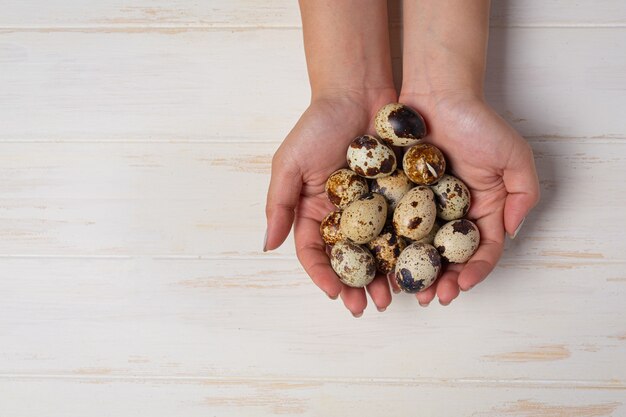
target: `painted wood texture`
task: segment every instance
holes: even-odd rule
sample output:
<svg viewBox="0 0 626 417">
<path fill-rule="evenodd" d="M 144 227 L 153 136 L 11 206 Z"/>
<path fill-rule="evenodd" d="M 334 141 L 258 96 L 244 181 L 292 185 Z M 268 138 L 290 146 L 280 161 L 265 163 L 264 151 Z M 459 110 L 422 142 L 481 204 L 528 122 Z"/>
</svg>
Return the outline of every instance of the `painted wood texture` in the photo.
<svg viewBox="0 0 626 417">
<path fill-rule="evenodd" d="M 385 314 L 369 307 L 362 319 L 354 320 L 338 301 L 330 301 L 312 285 L 295 259 L 292 239 L 274 253 L 263 254 L 264 202 L 272 154 L 308 103 L 309 95 L 297 6 L 294 1 L 64 1 L 4 0 L 0 17 L 0 416 L 159 416 L 382 415 L 560 417 L 626 416 L 626 318 L 622 309 L 626 288 L 626 243 L 622 230 L 626 222 L 626 123 L 623 112 L 626 107 L 626 9 L 622 1 L 493 1 L 486 96 L 500 114 L 528 138 L 534 149 L 544 197 L 487 281 L 446 308 L 436 305 L 422 310 L 411 296 L 397 296 Z M 398 34 L 399 15 L 390 17 Z"/>
<path fill-rule="evenodd" d="M 618 360 L 626 347 L 626 327 L 623 317 L 615 312 L 626 289 L 622 264 L 547 266 L 527 262 L 521 265 L 504 260 L 489 281 L 458 300 L 451 309 L 435 305 L 423 310 L 411 295 L 399 295 L 383 315 L 370 307 L 362 320 L 354 320 L 338 301 L 332 301 L 313 286 L 294 260 L 155 259 L 149 256 L 129 259 L 2 259 L 2 269 L 8 278 L 0 281 L 0 292 L 3 296 L 0 326 L 3 342 L 0 375 L 39 375 L 109 377 L 202 377 L 227 380 L 231 378 L 346 379 L 392 379 L 441 384 L 471 383 L 515 387 L 535 386 L 543 387 L 611 389 L 626 392 L 626 361 Z"/>
<path fill-rule="evenodd" d="M 3 143 L 0 157 L 0 234 L 0 255 L 61 256 L 198 256 L 247 257 L 261 255 L 264 226 L 264 199 L 268 182 L 271 156 L 277 146 L 271 142 L 244 146 L 240 143 L 12 143 Z M 626 224 L 626 212 L 615 207 L 626 207 L 626 194 L 620 192 L 626 172 L 626 143 L 622 140 L 533 140 L 543 193 L 542 201 L 525 226 L 524 237 L 509 248 L 507 259 L 517 262 L 578 263 L 626 262 L 623 232 L 617 225 Z M 293 246 L 289 241 L 282 249 L 266 256 L 294 255 Z"/>
<path fill-rule="evenodd" d="M 180 27 L 184 28 L 207 27 L 300 27 L 299 11 L 292 0 L 273 0 L 260 2 L 253 0 L 212 0 L 197 2 L 186 0 L 142 0 L 130 2 L 123 0 L 112 0 L 104 2 L 93 0 L 50 0 L 45 2 L 34 0 L 4 0 L 0 28 L 87 28 L 92 29 L 134 27 Z M 576 1 L 564 0 L 551 1 L 527 0 L 522 2 L 510 0 L 492 0 L 491 26 L 624 26 L 626 19 L 622 0 L 606 0 L 599 2 L 591 0 Z M 401 20 L 401 14 L 392 14 L 392 21 L 398 24 Z"/>
<path fill-rule="evenodd" d="M 116 415 L 183 415 L 192 417 L 209 415 L 258 416 L 302 416 L 351 415 L 366 417 L 377 417 L 383 415 L 400 415 L 409 411 L 425 416 L 494 417 L 611 417 L 624 415 L 623 394 L 615 391 L 549 389 L 545 390 L 483 387 L 434 386 L 428 383 L 418 383 L 367 381 L 308 381 L 304 382 L 239 379 L 226 382 L 188 378 L 173 380 L 99 379 L 79 376 L 65 380 L 51 380 L 43 378 L 12 379 L 8 382 L 0 381 L 0 389 L 15 401 L 0 404 L 0 412 L 4 415 L 37 415 L 43 410 L 62 410 L 63 415 L 88 415 L 96 417 Z M 72 401 L 64 401 L 68 392 L 72 392 Z"/>
<path fill-rule="evenodd" d="M 308 104 L 309 92 L 300 31 L 270 29 L 251 31 L 216 31 L 173 33 L 137 33 L 11 32 L 0 35 L 0 92 L 0 140 L 38 141 L 111 140 L 178 141 L 182 140 L 281 141 Z M 592 137 L 623 137 L 626 130 L 624 118 L 616 116 L 625 103 L 626 61 L 623 46 L 626 42 L 626 28 L 556 28 L 544 29 L 515 28 L 492 30 L 486 94 L 490 102 L 525 136 Z"/>
</svg>

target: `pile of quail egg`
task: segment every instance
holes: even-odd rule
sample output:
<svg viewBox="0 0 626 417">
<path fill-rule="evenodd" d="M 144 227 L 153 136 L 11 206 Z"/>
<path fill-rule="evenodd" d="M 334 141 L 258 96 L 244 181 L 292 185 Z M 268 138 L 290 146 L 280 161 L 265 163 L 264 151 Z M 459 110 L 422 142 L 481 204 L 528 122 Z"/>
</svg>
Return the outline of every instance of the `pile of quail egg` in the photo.
<svg viewBox="0 0 626 417">
<path fill-rule="evenodd" d="M 428 132 L 422 116 L 404 104 L 392 103 L 380 108 L 375 119 L 375 128 L 379 138 L 368 135 L 359 136 L 351 142 L 347 152 L 348 169 L 341 169 L 331 174 L 325 188 L 328 199 L 338 208 L 323 219 L 320 228 L 322 239 L 330 248 L 330 263 L 342 282 L 353 287 L 364 287 L 372 281 L 376 274 L 393 274 L 398 285 L 404 292 L 413 293 L 425 290 L 439 277 L 446 263 L 466 263 L 478 248 L 480 237 L 478 227 L 465 217 L 470 209 L 471 197 L 468 188 L 460 179 L 446 172 L 446 159 L 438 148 L 422 141 Z M 406 147 L 400 169 L 392 146 Z"/>
</svg>

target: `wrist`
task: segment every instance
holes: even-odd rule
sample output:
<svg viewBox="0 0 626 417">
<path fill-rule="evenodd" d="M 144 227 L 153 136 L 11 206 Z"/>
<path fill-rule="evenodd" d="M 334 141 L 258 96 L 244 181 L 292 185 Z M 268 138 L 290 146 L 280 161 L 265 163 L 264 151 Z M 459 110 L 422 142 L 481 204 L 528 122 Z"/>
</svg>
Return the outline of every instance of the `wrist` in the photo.
<svg viewBox="0 0 626 417">
<path fill-rule="evenodd" d="M 412 95 L 445 96 L 452 94 L 483 98 L 483 80 L 486 64 L 489 0 L 477 0 L 469 2 L 465 0 L 443 0 L 435 2 L 406 2 L 404 59 L 402 92 Z"/>
<path fill-rule="evenodd" d="M 322 102 L 348 102 L 368 110 L 383 102 L 380 106 L 397 100 L 397 93 L 394 86 L 381 84 L 382 85 L 366 86 L 329 85 L 321 86 L 312 89 L 311 98 L 311 103 Z"/>
<path fill-rule="evenodd" d="M 442 48 L 434 48 L 429 50 L 423 50 L 414 54 L 421 57 L 413 61 L 411 67 L 404 70 L 401 95 L 438 97 L 461 96 L 483 99 L 485 58 L 466 56 L 462 53 Z"/>
</svg>

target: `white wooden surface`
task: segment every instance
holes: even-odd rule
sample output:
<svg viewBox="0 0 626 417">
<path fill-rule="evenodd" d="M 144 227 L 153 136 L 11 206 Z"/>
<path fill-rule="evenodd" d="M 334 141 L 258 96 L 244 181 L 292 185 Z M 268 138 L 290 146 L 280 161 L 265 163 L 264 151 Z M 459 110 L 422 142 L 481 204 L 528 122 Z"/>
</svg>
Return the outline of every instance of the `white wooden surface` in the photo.
<svg viewBox="0 0 626 417">
<path fill-rule="evenodd" d="M 626 416 L 626 238 L 626 187 L 622 184 L 626 173 L 626 7 L 622 1 L 494 1 L 487 90 L 489 100 L 534 146 L 543 189 L 543 200 L 488 281 L 447 307 L 419 308 L 410 296 L 398 296 L 384 315 L 370 309 L 357 321 L 313 287 L 298 265 L 291 242 L 273 253 L 263 255 L 264 202 L 272 152 L 309 102 L 297 5 L 287 0 L 190 1 L 3 0 L 0 15 L 0 416 L 269 416 L 273 415 L 576 416 Z"/>
</svg>

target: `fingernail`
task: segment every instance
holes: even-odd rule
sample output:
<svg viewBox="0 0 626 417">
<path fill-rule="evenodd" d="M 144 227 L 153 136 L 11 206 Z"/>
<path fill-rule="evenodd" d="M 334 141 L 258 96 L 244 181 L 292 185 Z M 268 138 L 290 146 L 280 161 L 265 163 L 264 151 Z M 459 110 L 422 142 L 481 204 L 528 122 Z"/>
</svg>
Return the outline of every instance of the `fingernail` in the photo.
<svg viewBox="0 0 626 417">
<path fill-rule="evenodd" d="M 333 296 L 330 294 L 326 293 L 329 299 L 330 298 L 332 300 L 336 300 L 338 297 L 338 295 Z"/>
<path fill-rule="evenodd" d="M 359 312 L 361 313 L 352 313 L 353 317 L 356 318 L 360 318 L 363 314 L 363 312 Z"/>
<path fill-rule="evenodd" d="M 263 242 L 263 252 L 267 252 L 267 229 L 266 229 Z"/>
<path fill-rule="evenodd" d="M 382 312 L 386 311 L 387 308 L 385 307 L 377 307 L 377 310 L 382 313 Z"/>
<path fill-rule="evenodd" d="M 519 225 L 518 226 L 513 234 L 513 235 L 510 236 L 511 239 L 515 239 L 515 238 L 518 234 L 524 223 L 526 218 L 523 218 Z"/>
<path fill-rule="evenodd" d="M 423 303 L 418 301 L 419 305 L 422 307 L 428 307 L 430 303 Z"/>
<path fill-rule="evenodd" d="M 465 289 L 462 287 L 460 287 L 461 291 L 466 292 L 471 290 L 474 286 L 471 286 Z"/>
<path fill-rule="evenodd" d="M 402 291 L 399 289 L 393 288 L 393 293 L 398 294 Z"/>
<path fill-rule="evenodd" d="M 451 302 L 445 303 L 440 300 L 439 301 L 440 305 L 444 306 L 448 306 L 450 303 Z"/>
</svg>

